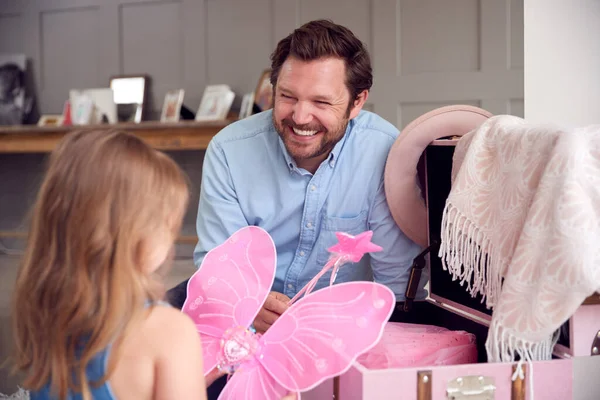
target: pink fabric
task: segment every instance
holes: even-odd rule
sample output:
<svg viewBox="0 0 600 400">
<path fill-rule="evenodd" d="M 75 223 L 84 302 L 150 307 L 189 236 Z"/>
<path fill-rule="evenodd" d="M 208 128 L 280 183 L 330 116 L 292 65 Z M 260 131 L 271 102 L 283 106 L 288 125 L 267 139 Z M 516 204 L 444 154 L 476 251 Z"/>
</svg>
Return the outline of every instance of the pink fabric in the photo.
<svg viewBox="0 0 600 400">
<path fill-rule="evenodd" d="M 462 331 L 451 331 L 447 329 L 430 325 L 421 325 L 389 322 L 386 326 L 382 337 L 375 347 L 360 356 L 357 360 L 360 364 L 369 369 L 379 369 L 434 366 L 439 365 L 453 365 L 473 363 L 477 362 L 477 351 L 475 335 Z"/>
<path fill-rule="evenodd" d="M 351 282 L 333 285 L 313 292 L 297 301 L 261 336 L 248 329 L 265 300 L 271 288 L 276 266 L 276 253 L 271 237 L 259 227 L 247 227 L 239 230 L 223 244 L 209 252 L 188 283 L 188 295 L 182 310 L 194 320 L 203 343 L 205 375 L 216 366 L 221 370 L 233 374 L 220 395 L 221 400 L 242 398 L 272 400 L 279 399 L 288 392 L 303 392 L 311 389 L 327 379 L 344 373 L 359 356 L 378 342 L 395 305 L 395 294 L 385 286 L 372 282 Z"/>
<path fill-rule="evenodd" d="M 500 116 L 489 119 L 479 128 L 462 137 L 455 151 L 452 188 L 446 204 L 442 225 L 442 241 L 439 254 L 446 268 L 472 292 L 484 294 L 488 306 L 494 308 L 486 349 L 489 361 L 513 361 L 516 352 L 524 361 L 550 359 L 556 338 L 555 333 L 589 295 L 600 289 L 600 126 L 564 131 L 554 126 L 532 125 L 517 117 Z"/>
</svg>

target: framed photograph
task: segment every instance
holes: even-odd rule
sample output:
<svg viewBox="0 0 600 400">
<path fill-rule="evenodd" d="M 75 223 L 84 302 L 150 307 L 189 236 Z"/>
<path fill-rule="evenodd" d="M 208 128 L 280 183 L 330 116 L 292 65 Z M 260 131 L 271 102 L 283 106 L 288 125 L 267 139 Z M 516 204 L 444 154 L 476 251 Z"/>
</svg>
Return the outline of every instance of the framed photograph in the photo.
<svg viewBox="0 0 600 400">
<path fill-rule="evenodd" d="M 160 122 L 178 122 L 180 119 L 180 113 L 183 102 L 185 92 L 184 89 L 180 89 L 176 90 L 171 90 L 166 93 L 161 114 Z"/>
<path fill-rule="evenodd" d="M 94 102 L 90 95 L 84 92 L 74 90 L 70 90 L 69 102 L 71 106 L 71 120 L 73 125 L 87 125 L 96 123 L 95 117 L 96 113 Z"/>
<path fill-rule="evenodd" d="M 254 102 L 254 93 L 248 93 L 243 96 L 240 108 L 239 116 L 238 117 L 240 120 L 245 118 L 251 115 L 252 113 L 253 106 Z"/>
<path fill-rule="evenodd" d="M 65 118 L 61 115 L 42 115 L 38 121 L 37 125 L 41 127 L 48 126 L 53 127 L 57 127 L 62 125 Z"/>
<path fill-rule="evenodd" d="M 114 94 L 112 89 L 108 88 L 91 88 L 79 90 L 74 89 L 69 91 L 69 99 L 71 106 L 71 117 L 74 125 L 95 124 L 107 123 L 114 124 L 118 122 L 118 108 L 114 101 Z M 87 104 L 91 102 L 91 105 Z"/>
<path fill-rule="evenodd" d="M 27 112 L 27 100 L 25 90 L 26 56 L 22 54 L 0 54 L 0 125 L 21 125 Z"/>
<path fill-rule="evenodd" d="M 264 111 L 273 108 L 273 88 L 270 81 L 270 74 L 272 70 L 268 69 L 263 71 L 257 85 L 254 96 L 255 97 L 254 102 L 260 110 L 260 111 Z"/>
<path fill-rule="evenodd" d="M 149 77 L 145 75 L 122 75 L 115 76 L 110 79 L 109 87 L 113 90 L 114 99 L 117 109 L 117 114 L 118 122 L 133 122 L 138 123 L 142 121 L 146 110 Z"/>
<path fill-rule="evenodd" d="M 226 119 L 236 94 L 230 89 L 228 85 L 208 85 L 205 90 L 197 113 L 195 119 L 197 121 L 207 121 L 222 120 Z"/>
</svg>

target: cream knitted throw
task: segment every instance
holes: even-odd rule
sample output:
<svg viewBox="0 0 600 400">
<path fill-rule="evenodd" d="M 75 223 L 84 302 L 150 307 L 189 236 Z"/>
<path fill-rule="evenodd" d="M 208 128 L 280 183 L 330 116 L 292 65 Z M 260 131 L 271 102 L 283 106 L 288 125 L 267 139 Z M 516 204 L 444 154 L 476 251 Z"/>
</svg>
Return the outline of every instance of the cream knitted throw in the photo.
<svg viewBox="0 0 600 400">
<path fill-rule="evenodd" d="M 456 279 L 468 284 L 471 294 L 483 293 L 488 307 L 493 307 L 493 315 L 486 345 L 489 362 L 514 361 L 515 352 L 525 361 L 550 360 L 558 329 L 576 310 L 584 299 L 600 289 L 600 126 L 564 131 L 552 126 L 532 125 L 519 118 L 510 116 L 495 116 L 462 138 L 455 149 L 452 176 L 452 186 L 443 215 L 440 256 L 444 265 Z"/>
</svg>

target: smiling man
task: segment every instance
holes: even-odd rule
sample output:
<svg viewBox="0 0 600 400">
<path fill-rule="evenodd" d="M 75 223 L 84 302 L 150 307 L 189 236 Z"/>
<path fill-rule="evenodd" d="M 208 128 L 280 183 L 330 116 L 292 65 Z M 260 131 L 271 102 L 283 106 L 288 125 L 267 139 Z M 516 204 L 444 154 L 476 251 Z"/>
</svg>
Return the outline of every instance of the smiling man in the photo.
<svg viewBox="0 0 600 400">
<path fill-rule="evenodd" d="M 271 81 L 274 88 L 274 108 L 229 125 L 210 142 L 205 156 L 197 221 L 198 243 L 194 253 L 195 264 L 199 266 L 207 252 L 220 244 L 241 227 L 252 225 L 263 227 L 272 236 L 277 250 L 277 270 L 272 292 L 254 322 L 257 331 L 264 332 L 287 307 L 286 302 L 322 269 L 329 257 L 328 248 L 336 243 L 336 231 L 355 235 L 367 230 L 373 230 L 372 242 L 383 247 L 383 251 L 365 256 L 359 263 L 343 265 L 335 282 L 371 280 L 384 284 L 394 291 L 399 302 L 403 301 L 413 259 L 422 250 L 404 235 L 394 222 L 387 205 L 383 185 L 384 167 L 388 153 L 399 132 L 394 126 L 373 113 L 362 110 L 372 85 L 372 70 L 369 56 L 363 44 L 346 28 L 328 21 L 320 20 L 307 23 L 279 42 L 271 57 L 272 65 Z M 171 292 L 171 301 L 180 306 L 185 298 L 185 282 L 179 288 L 179 299 Z M 425 298 L 424 283 L 428 277 L 422 276 L 416 300 Z M 316 290 L 328 284 L 330 277 L 328 273 L 317 283 Z"/>
</svg>

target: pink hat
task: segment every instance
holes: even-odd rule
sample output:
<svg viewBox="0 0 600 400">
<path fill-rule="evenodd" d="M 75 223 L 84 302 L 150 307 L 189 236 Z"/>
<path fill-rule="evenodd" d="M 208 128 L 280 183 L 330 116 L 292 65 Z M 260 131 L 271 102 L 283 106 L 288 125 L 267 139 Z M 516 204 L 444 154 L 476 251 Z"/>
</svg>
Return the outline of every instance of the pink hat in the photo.
<svg viewBox="0 0 600 400">
<path fill-rule="evenodd" d="M 388 156 L 384 178 L 385 189 L 387 200 L 392 216 L 405 235 L 418 244 L 424 247 L 428 246 L 426 206 L 417 182 L 418 176 L 417 166 L 422 155 L 426 148 L 432 141 L 449 136 L 462 136 L 479 126 L 493 115 L 483 109 L 466 105 L 454 105 L 439 108 L 425 114 L 413 121 L 405 127 L 393 145 Z M 425 186 L 422 180 L 420 186 Z"/>
</svg>

